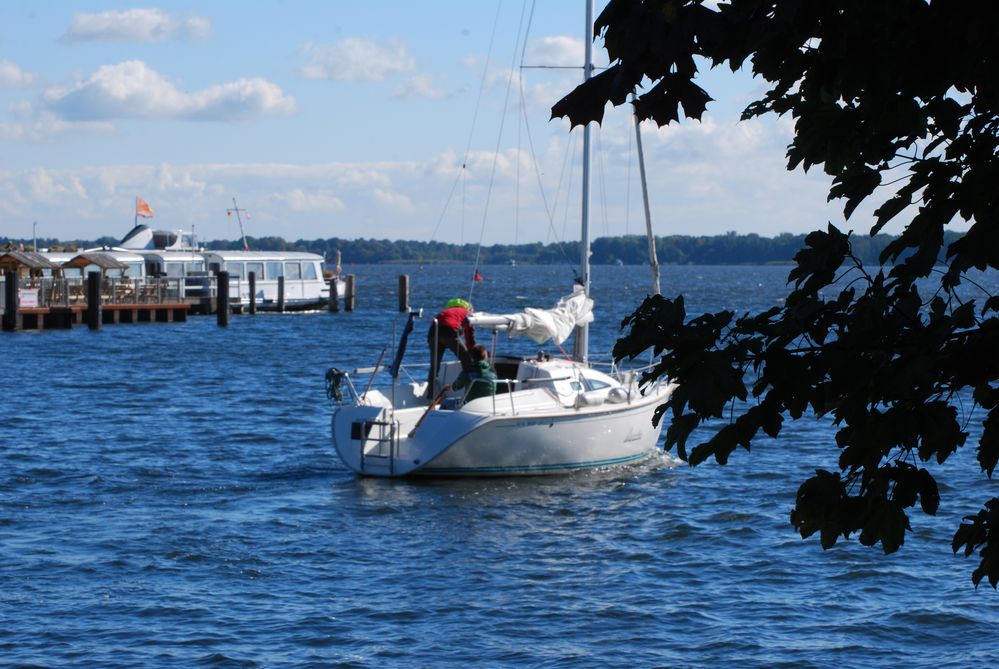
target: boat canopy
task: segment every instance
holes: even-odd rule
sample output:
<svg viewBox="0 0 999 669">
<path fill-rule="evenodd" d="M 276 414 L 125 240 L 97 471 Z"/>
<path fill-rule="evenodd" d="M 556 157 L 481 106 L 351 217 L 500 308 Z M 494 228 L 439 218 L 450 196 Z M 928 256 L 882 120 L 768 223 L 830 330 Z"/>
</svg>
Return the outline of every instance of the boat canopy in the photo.
<svg viewBox="0 0 999 669">
<path fill-rule="evenodd" d="M 510 336 L 526 335 L 539 345 L 551 339 L 558 344 L 563 343 L 577 326 L 591 323 L 594 318 L 592 310 L 593 302 L 579 286 L 573 294 L 560 298 L 553 309 L 526 308 L 523 312 L 512 314 L 473 313 L 469 317 L 469 322 L 476 326 L 508 332 Z"/>
<path fill-rule="evenodd" d="M 60 266 L 53 262 L 41 253 L 30 251 L 8 251 L 0 256 L 0 269 L 17 269 L 23 267 L 32 270 L 38 270 L 55 269 Z"/>
<path fill-rule="evenodd" d="M 91 265 L 95 265 L 103 270 L 121 269 L 122 270 L 128 269 L 128 265 L 106 252 L 96 252 L 87 251 L 79 254 L 63 264 L 62 267 L 67 268 L 84 268 Z"/>
</svg>

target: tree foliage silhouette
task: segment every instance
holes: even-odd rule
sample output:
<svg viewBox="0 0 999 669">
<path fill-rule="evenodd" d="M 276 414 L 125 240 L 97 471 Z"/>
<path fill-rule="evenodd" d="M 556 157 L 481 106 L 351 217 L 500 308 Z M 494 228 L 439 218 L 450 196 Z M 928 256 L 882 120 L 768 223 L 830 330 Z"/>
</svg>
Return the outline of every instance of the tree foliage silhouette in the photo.
<svg viewBox="0 0 999 669">
<path fill-rule="evenodd" d="M 922 464 L 945 461 L 968 440 L 971 421 L 981 421 L 976 463 L 990 479 L 999 459 L 999 299 L 971 286 L 971 271 L 999 268 L 999 160 L 997 156 L 999 73 L 999 3 L 985 1 L 911 0 L 732 0 L 713 9 L 696 0 L 611 0 L 596 22 L 612 65 L 558 102 L 551 112 L 576 124 L 601 120 L 607 101 L 620 106 L 636 91 L 635 113 L 660 124 L 700 118 L 711 98 L 695 81 L 699 66 L 750 67 L 770 88 L 743 111 L 744 120 L 770 113 L 792 116 L 796 130 L 787 151 L 788 169 L 822 167 L 832 178 L 828 199 L 842 199 L 847 219 L 870 197 L 877 205 L 868 229 L 872 236 L 904 211 L 905 231 L 882 251 L 880 269 L 870 271 L 853 255 L 850 236 L 831 225 L 808 235 L 787 280 L 793 288 L 783 307 L 738 317 L 728 310 L 688 319 L 682 299 L 649 298 L 621 324 L 629 329 L 613 351 L 618 358 L 634 356 L 651 347 L 661 358 L 646 380 L 667 374 L 680 386 L 656 417 L 671 416 L 665 443 L 693 465 L 712 457 L 723 465 L 738 446 L 748 450 L 759 431 L 776 438 L 786 418 L 799 419 L 809 411 L 835 420 L 839 472 L 819 471 L 800 486 L 790 521 L 803 538 L 817 533 L 824 549 L 854 534 L 864 546 L 880 545 L 887 554 L 902 546 L 914 506 L 934 515 L 940 502 L 937 482 Z M 971 581 L 999 584 L 999 499 L 991 499 L 958 526 L 951 547 L 980 558 Z M 687 449 L 694 428 L 723 418 L 708 440 Z M 961 239 L 945 244 L 944 226 L 963 221 L 969 227 Z"/>
</svg>

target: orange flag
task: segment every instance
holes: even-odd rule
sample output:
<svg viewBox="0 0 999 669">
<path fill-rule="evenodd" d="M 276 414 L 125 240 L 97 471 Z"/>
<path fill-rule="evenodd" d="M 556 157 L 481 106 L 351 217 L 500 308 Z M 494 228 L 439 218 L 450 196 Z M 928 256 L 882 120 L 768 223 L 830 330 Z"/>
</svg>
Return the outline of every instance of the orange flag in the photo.
<svg viewBox="0 0 999 669">
<path fill-rule="evenodd" d="M 136 207 L 135 214 L 137 217 L 152 218 L 154 214 L 150 206 L 141 198 L 137 196 L 136 199 Z"/>
</svg>

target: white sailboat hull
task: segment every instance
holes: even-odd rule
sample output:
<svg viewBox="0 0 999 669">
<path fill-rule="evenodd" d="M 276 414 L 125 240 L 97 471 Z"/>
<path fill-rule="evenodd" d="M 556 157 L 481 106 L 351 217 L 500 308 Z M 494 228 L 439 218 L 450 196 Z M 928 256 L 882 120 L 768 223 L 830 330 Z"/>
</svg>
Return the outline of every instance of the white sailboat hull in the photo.
<svg viewBox="0 0 999 669">
<path fill-rule="evenodd" d="M 655 407 L 667 399 L 673 387 L 663 383 L 642 396 L 635 391 L 631 399 L 617 403 L 603 402 L 596 406 L 558 407 L 550 394 L 538 389 L 476 400 L 457 410 L 426 410 L 422 406 L 399 410 L 370 406 L 345 406 L 333 415 L 333 442 L 342 461 L 357 474 L 385 477 L 414 476 L 511 476 L 552 474 L 639 462 L 655 454 L 661 429 L 651 424 Z"/>
</svg>

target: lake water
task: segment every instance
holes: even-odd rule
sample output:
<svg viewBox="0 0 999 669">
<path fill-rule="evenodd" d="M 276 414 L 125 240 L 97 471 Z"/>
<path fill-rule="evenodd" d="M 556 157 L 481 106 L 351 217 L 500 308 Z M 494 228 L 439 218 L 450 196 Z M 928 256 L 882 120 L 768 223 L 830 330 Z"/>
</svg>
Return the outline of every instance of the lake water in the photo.
<svg viewBox="0 0 999 669">
<path fill-rule="evenodd" d="M 811 420 L 788 423 L 779 441 L 762 440 L 723 467 L 709 462 L 694 469 L 665 457 L 638 467 L 551 477 L 480 480 L 388 481 L 356 478 L 343 467 L 332 449 L 323 376 L 329 366 L 372 365 L 398 325 L 396 282 L 400 272 L 412 275 L 412 304 L 434 313 L 448 297 L 467 296 L 470 267 L 363 266 L 347 268 L 358 276 L 356 312 L 234 316 L 226 329 L 207 316 L 179 323 L 0 334 L 7 383 L 0 421 L 0 665 L 124 667 L 254 666 L 325 667 L 966 667 L 995 664 L 999 597 L 987 584 L 975 591 L 969 577 L 978 560 L 953 555 L 948 545 L 959 520 L 999 493 L 999 486 L 978 473 L 970 445 L 944 466 L 934 466 L 943 499 L 936 519 L 912 512 L 913 531 L 900 551 L 890 557 L 849 540 L 823 552 L 816 538 L 801 541 L 788 522 L 797 487 L 817 467 L 834 469 L 837 455 L 830 424 Z M 724 308 L 755 310 L 777 304 L 785 294 L 786 267 L 666 267 L 663 293 L 685 293 L 689 314 Z M 480 310 L 549 305 L 568 290 L 572 273 L 561 267 L 487 267 L 472 299 Z M 596 266 L 593 285 L 598 312 L 590 347 L 595 356 L 610 351 L 620 321 L 648 291 L 647 269 Z M 409 360 L 426 360 L 421 324 Z M 533 345 L 502 340 L 503 349 L 531 353 Z"/>
</svg>

